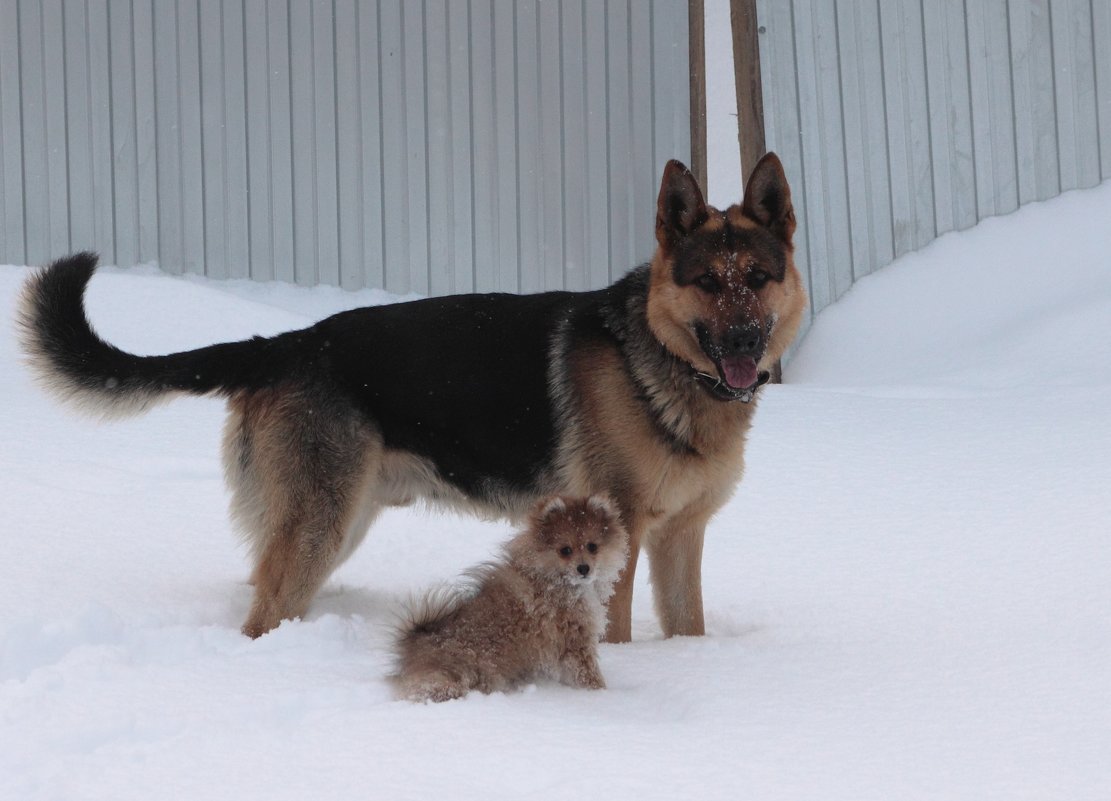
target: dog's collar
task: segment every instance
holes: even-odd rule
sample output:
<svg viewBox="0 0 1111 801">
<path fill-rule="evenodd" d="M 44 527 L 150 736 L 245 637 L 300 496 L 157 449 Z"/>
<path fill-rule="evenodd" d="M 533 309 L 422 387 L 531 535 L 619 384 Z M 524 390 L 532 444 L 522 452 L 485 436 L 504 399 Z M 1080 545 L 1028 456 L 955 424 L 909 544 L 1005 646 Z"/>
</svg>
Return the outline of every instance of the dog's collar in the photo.
<svg viewBox="0 0 1111 801">
<path fill-rule="evenodd" d="M 758 374 L 757 381 L 753 386 L 738 390 L 730 387 L 716 375 L 712 375 L 702 372 L 691 366 L 693 378 L 707 388 L 714 398 L 724 401 L 739 401 L 743 403 L 751 402 L 757 389 L 770 380 L 770 372 L 761 370 Z"/>
</svg>

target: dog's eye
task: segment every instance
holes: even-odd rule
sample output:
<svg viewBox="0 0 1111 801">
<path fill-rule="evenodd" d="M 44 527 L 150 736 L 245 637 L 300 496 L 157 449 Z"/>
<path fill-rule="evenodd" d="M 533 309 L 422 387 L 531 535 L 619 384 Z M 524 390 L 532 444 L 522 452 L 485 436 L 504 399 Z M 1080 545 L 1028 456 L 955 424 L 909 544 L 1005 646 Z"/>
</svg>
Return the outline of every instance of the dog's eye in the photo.
<svg viewBox="0 0 1111 801">
<path fill-rule="evenodd" d="M 748 273 L 747 282 L 752 289 L 758 289 L 764 286 L 770 279 L 770 275 L 766 272 L 762 270 L 754 270 Z"/>
<path fill-rule="evenodd" d="M 720 285 L 716 277 L 711 273 L 706 273 L 695 279 L 694 283 L 702 290 L 709 293 L 715 293 L 719 291 Z"/>
<path fill-rule="evenodd" d="M 592 554 L 597 552 L 598 548 L 597 544 L 592 542 L 588 543 L 587 548 L 588 552 Z"/>
<path fill-rule="evenodd" d="M 564 546 L 558 551 L 561 556 L 569 557 L 573 554 L 573 549 L 569 546 Z"/>
</svg>

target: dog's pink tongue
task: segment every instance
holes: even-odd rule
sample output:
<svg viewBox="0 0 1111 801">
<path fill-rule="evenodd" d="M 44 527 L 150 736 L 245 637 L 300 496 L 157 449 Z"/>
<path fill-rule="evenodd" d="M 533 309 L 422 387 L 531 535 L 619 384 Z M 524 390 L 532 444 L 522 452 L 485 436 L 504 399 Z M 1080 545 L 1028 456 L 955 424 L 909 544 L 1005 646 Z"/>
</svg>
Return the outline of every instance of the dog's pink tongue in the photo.
<svg viewBox="0 0 1111 801">
<path fill-rule="evenodd" d="M 721 359 L 721 365 L 726 382 L 734 389 L 742 389 L 750 387 L 756 383 L 758 375 L 756 361 L 750 357 L 742 356 L 733 356 Z"/>
</svg>

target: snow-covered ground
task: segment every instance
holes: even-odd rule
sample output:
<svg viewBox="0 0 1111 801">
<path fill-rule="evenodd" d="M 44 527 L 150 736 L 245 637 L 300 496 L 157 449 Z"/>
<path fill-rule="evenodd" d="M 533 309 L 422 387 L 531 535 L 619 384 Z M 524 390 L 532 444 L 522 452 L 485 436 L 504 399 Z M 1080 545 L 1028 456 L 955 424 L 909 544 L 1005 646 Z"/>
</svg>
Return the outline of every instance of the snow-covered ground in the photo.
<svg viewBox="0 0 1111 801">
<path fill-rule="evenodd" d="M 787 372 L 789 384 L 764 388 L 742 487 L 710 527 L 704 566 L 709 635 L 699 639 L 660 640 L 646 584 L 637 588 L 633 643 L 600 650 L 609 690 L 594 693 L 545 684 L 519 693 L 424 706 L 391 700 L 385 681 L 390 613 L 400 599 L 487 557 L 510 532 L 503 526 L 412 510 L 390 512 L 327 586 L 308 617 L 252 642 L 237 632 L 249 603 L 248 566 L 227 519 L 218 448 L 223 411 L 220 401 L 187 398 L 139 419 L 99 426 L 71 416 L 39 392 L 20 365 L 9 319 L 26 267 L 0 267 L 0 295 L 6 326 L 0 352 L 0 799 L 566 799 L 970 799 L 1111 799 L 1111 218 L 1111 183 L 949 235 L 862 282 L 819 317 Z M 155 352 L 286 329 L 344 307 L 382 301 L 381 295 L 172 278 L 147 270 L 103 270 L 90 287 L 91 318 L 106 338 L 138 352 Z"/>
</svg>

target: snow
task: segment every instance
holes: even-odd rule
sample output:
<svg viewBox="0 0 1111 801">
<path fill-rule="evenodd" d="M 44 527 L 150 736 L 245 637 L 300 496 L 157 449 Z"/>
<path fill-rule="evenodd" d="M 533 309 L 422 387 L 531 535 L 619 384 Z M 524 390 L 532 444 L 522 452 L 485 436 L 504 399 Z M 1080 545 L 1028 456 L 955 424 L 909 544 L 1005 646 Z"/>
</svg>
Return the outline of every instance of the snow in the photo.
<svg viewBox="0 0 1111 801">
<path fill-rule="evenodd" d="M 392 700 L 386 682 L 389 631 L 398 602 L 489 557 L 510 532 L 506 525 L 416 510 L 391 510 L 328 584 L 308 615 L 252 642 L 237 632 L 249 605 L 248 564 L 228 521 L 218 450 L 223 411 L 220 401 L 186 398 L 134 420 L 98 426 L 70 415 L 33 387 L 10 334 L 0 338 L 0 498 L 4 511 L 0 605 L 0 799 L 482 798 L 921 799 L 1099 799 L 1111 798 L 1111 353 L 1111 183 L 1050 201 L 945 237 L 862 281 L 818 318 L 779 386 L 764 387 L 740 490 L 709 528 L 704 564 L 708 637 L 661 640 L 643 565 L 638 573 L 633 644 L 600 647 L 609 690 L 591 693 L 543 683 L 519 693 L 424 706 Z M 147 353 L 284 330 L 341 308 L 385 300 L 381 293 L 172 278 L 152 270 L 104 270 L 90 286 L 90 316 L 102 334 L 123 347 Z M 0 298 L 9 321 L 26 267 L 0 267 Z"/>
</svg>

